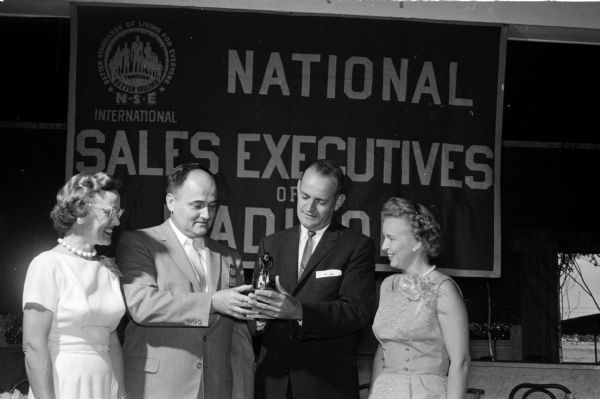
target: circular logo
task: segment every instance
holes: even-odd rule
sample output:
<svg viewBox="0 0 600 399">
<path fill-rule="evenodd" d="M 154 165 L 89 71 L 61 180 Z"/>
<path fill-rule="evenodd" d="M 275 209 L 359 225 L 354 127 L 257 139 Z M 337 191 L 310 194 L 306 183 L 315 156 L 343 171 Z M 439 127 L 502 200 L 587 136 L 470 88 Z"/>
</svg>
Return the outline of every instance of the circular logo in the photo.
<svg viewBox="0 0 600 399">
<path fill-rule="evenodd" d="M 147 93 L 157 89 L 164 91 L 165 86 L 169 84 L 174 74 L 176 62 L 175 53 L 170 38 L 157 26 L 147 22 L 127 22 L 124 27 L 120 25 L 114 28 L 104 37 L 98 52 L 98 67 L 100 75 L 105 85 L 109 86 L 109 91 L 117 90 L 131 94 L 138 94 Z"/>
</svg>

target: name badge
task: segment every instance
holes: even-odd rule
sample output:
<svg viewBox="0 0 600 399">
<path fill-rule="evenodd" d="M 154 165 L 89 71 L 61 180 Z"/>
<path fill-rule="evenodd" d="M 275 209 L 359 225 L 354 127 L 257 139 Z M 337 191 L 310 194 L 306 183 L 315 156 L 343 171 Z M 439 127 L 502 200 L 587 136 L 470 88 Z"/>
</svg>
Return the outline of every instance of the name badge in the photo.
<svg viewBox="0 0 600 399">
<path fill-rule="evenodd" d="M 321 278 L 332 277 L 342 276 L 342 271 L 339 269 L 327 269 L 329 270 L 324 270 L 316 271 L 316 277 L 317 279 Z"/>
</svg>

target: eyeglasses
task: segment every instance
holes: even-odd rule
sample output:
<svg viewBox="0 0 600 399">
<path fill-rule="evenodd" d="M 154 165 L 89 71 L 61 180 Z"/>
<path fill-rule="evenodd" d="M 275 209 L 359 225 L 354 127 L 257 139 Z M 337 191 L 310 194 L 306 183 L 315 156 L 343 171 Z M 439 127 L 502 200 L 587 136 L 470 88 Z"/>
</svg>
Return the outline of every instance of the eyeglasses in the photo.
<svg viewBox="0 0 600 399">
<path fill-rule="evenodd" d="M 111 219 L 115 217 L 119 220 L 125 211 L 125 210 L 121 208 L 109 208 L 101 207 L 90 205 L 90 207 L 95 209 L 102 210 L 109 219 Z"/>
</svg>

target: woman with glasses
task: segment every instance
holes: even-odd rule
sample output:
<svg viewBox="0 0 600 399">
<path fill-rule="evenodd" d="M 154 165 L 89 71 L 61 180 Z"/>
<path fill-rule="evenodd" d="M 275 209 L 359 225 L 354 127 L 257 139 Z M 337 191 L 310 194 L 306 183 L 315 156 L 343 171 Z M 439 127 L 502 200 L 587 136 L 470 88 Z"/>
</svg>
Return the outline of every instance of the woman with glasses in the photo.
<svg viewBox="0 0 600 399">
<path fill-rule="evenodd" d="M 120 198 L 116 180 L 103 173 L 84 173 L 73 176 L 58 192 L 56 204 L 50 214 L 55 229 L 60 237 L 55 247 L 36 256 L 29 265 L 23 291 L 23 346 L 27 373 L 30 386 L 29 398 L 67 398 L 90 399 L 95 398 L 118 399 L 124 397 L 124 378 L 121 349 L 116 329 L 125 311 L 119 283 L 119 272 L 116 266 L 109 258 L 98 256 L 95 247 L 110 245 L 114 227 L 120 225 L 119 218 L 124 211 L 120 208 Z"/>
</svg>

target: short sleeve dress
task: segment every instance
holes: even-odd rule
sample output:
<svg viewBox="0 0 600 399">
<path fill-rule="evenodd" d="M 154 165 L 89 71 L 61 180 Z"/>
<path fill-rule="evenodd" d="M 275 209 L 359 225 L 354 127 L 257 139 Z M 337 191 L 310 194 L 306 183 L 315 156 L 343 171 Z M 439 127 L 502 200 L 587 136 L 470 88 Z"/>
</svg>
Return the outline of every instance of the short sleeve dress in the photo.
<svg viewBox="0 0 600 399">
<path fill-rule="evenodd" d="M 437 299 L 440 285 L 445 281 L 452 280 L 443 274 L 441 278 L 433 279 L 429 277 L 412 279 L 403 274 L 396 274 L 386 278 L 381 285 L 379 306 L 373 324 L 373 331 L 382 349 L 383 361 L 383 369 L 372 383 L 370 399 L 411 399 L 446 399 L 447 376 L 449 365 L 449 357 L 445 347 L 437 315 Z"/>
<path fill-rule="evenodd" d="M 112 269 L 108 257 L 97 260 L 88 260 L 54 251 L 47 251 L 38 255 L 29 265 L 24 286 L 23 299 L 23 308 L 28 303 L 38 303 L 53 312 L 53 319 L 48 340 L 53 369 L 54 388 L 57 399 L 95 399 L 100 398 L 117 399 L 118 382 L 113 370 L 109 353 L 110 335 L 116 328 L 125 312 L 125 308 L 120 289 L 119 278 Z M 34 399 L 31 389 L 27 398 Z"/>
</svg>

